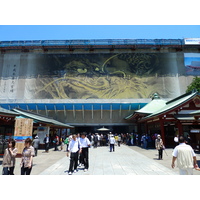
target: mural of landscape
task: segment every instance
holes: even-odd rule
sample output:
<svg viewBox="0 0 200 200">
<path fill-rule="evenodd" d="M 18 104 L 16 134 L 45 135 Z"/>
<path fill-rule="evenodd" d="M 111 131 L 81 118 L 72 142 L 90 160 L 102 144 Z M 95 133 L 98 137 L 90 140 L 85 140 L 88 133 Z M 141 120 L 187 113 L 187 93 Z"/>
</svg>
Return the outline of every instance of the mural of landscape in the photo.
<svg viewBox="0 0 200 200">
<path fill-rule="evenodd" d="M 31 53 L 25 54 L 21 53 L 11 54 L 0 55 L 0 74 L 1 78 L 0 99 L 25 99 L 29 100 L 34 99 L 113 99 L 150 98 L 152 94 L 156 92 L 163 98 L 173 98 L 185 92 L 187 86 L 192 80 L 195 74 L 188 74 L 185 62 L 186 56 L 182 53 L 118 53 L 114 54 L 108 53 L 72 54 L 41 54 Z"/>
</svg>

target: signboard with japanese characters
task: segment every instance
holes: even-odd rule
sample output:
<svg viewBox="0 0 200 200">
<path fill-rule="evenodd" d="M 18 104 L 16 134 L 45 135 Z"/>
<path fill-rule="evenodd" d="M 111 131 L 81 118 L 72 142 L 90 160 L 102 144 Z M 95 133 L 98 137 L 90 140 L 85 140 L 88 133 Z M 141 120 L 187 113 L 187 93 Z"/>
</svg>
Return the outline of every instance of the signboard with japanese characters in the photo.
<svg viewBox="0 0 200 200">
<path fill-rule="evenodd" d="M 32 119 L 24 118 L 17 118 L 15 123 L 15 127 L 14 138 L 16 141 L 16 147 L 18 150 L 18 152 L 20 155 L 24 147 L 24 142 L 26 138 L 30 138 L 32 139 L 33 124 L 33 120 Z"/>
</svg>

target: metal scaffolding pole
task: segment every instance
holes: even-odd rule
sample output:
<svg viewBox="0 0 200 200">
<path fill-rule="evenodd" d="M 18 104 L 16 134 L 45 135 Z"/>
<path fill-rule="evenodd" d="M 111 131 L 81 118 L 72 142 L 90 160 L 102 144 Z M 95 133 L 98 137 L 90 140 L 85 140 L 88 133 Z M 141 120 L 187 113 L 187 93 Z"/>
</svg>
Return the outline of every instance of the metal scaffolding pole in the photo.
<svg viewBox="0 0 200 200">
<path fill-rule="evenodd" d="M 75 105 L 73 103 L 73 114 L 75 120 Z"/>
<path fill-rule="evenodd" d="M 84 120 L 84 105 L 82 105 L 82 114 Z"/>
<path fill-rule="evenodd" d="M 37 115 L 39 113 L 38 110 L 38 105 L 36 105 L 36 107 Z"/>
<path fill-rule="evenodd" d="M 101 120 L 103 117 L 103 105 L 101 105 Z"/>
<path fill-rule="evenodd" d="M 57 114 L 56 105 L 54 105 L 54 107 L 56 118 L 57 120 Z"/>
<path fill-rule="evenodd" d="M 66 106 L 64 104 L 63 108 L 64 106 L 64 116 L 67 117 L 66 114 Z"/>
<path fill-rule="evenodd" d="M 120 104 L 119 116 L 121 117 L 122 105 Z"/>
<path fill-rule="evenodd" d="M 112 103 L 110 106 L 110 119 L 112 119 Z"/>
<path fill-rule="evenodd" d="M 46 116 L 48 116 L 48 112 L 46 104 L 45 106 Z"/>
<path fill-rule="evenodd" d="M 92 120 L 94 116 L 94 112 L 93 114 L 94 110 L 94 105 L 92 103 Z"/>
</svg>

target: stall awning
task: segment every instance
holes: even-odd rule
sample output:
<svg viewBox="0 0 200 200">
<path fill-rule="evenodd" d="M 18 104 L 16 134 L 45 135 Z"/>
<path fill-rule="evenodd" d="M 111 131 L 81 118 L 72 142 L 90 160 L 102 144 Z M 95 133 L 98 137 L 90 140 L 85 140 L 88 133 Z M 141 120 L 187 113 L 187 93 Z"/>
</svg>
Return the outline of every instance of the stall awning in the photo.
<svg viewBox="0 0 200 200">
<path fill-rule="evenodd" d="M 0 108 L 0 115 L 6 116 L 13 117 L 19 116 L 20 115 L 16 112 L 5 109 L 1 107 Z"/>
<path fill-rule="evenodd" d="M 55 126 L 69 128 L 74 128 L 74 127 L 64 123 L 58 121 L 50 118 L 45 117 L 41 115 L 39 115 L 35 113 L 27 111 L 17 108 L 16 108 L 12 110 L 21 115 L 22 116 L 33 119 L 33 120 L 38 122 L 38 123 L 42 122 L 40 123 L 45 123 L 51 125 L 51 126 Z"/>
</svg>

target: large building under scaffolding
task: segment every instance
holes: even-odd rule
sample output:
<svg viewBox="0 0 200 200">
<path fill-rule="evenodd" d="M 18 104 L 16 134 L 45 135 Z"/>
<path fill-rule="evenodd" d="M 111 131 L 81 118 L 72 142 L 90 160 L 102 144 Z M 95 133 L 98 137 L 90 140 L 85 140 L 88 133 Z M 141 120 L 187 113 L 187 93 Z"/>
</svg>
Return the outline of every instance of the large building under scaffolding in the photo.
<svg viewBox="0 0 200 200">
<path fill-rule="evenodd" d="M 2 108 L 8 109 L 19 108 L 47 116 L 71 125 L 75 127 L 75 131 L 81 131 L 94 132 L 99 128 L 104 126 L 115 132 L 130 132 L 137 131 L 137 127 L 132 123 L 128 122 L 125 118 L 151 101 L 152 94 L 156 93 L 163 99 L 168 100 L 184 94 L 193 77 L 200 75 L 200 50 L 199 39 L 171 39 L 167 40 L 163 39 L 153 39 L 151 40 L 139 39 L 125 40 L 79 40 L 23 41 L 5 41 L 0 42 L 0 104 Z"/>
</svg>

